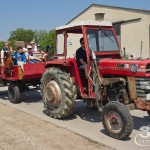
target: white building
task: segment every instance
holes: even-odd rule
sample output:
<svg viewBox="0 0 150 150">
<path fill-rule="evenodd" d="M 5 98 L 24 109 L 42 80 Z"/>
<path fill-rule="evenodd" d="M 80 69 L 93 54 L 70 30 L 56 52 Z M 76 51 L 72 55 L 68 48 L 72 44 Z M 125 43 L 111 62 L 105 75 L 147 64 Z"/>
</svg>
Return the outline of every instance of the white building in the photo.
<svg viewBox="0 0 150 150">
<path fill-rule="evenodd" d="M 119 7 L 100 5 L 96 4 L 92 4 L 87 8 L 80 13 L 67 23 L 68 24 L 77 22 L 85 20 L 97 20 L 102 21 L 102 20 L 106 21 L 110 21 L 112 22 L 115 29 L 122 48 L 125 47 L 127 52 L 134 55 L 135 56 L 139 56 L 141 51 L 141 42 L 142 44 L 142 54 L 143 58 L 147 58 L 149 57 L 150 45 L 150 10 L 145 10 L 126 8 Z"/>
</svg>

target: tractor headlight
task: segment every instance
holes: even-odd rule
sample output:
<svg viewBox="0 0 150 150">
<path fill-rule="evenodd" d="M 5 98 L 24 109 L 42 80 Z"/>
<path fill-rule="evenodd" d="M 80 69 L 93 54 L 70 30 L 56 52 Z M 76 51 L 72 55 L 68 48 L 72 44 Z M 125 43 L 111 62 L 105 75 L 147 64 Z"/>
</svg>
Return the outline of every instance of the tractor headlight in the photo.
<svg viewBox="0 0 150 150">
<path fill-rule="evenodd" d="M 133 72 L 137 72 L 138 68 L 138 65 L 136 64 L 132 64 L 131 67 L 131 71 Z"/>
</svg>

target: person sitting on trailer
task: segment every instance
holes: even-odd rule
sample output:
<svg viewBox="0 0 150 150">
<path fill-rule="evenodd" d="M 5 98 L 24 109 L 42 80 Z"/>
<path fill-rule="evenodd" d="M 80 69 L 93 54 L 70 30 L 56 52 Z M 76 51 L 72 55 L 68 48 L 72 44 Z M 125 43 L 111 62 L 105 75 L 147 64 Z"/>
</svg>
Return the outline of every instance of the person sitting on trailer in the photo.
<svg viewBox="0 0 150 150">
<path fill-rule="evenodd" d="M 42 50 L 40 45 L 38 43 L 37 48 L 37 52 L 34 52 L 33 54 L 35 58 L 40 59 L 41 62 L 45 62 L 47 60 L 46 57 L 47 59 L 47 54 Z"/>
<path fill-rule="evenodd" d="M 32 64 L 41 62 L 41 59 L 40 59 L 35 56 L 34 55 L 32 48 L 32 46 L 30 45 L 27 46 L 28 52 L 25 53 L 27 61 L 27 63 L 31 63 Z"/>
<path fill-rule="evenodd" d="M 29 44 L 31 44 L 33 52 L 37 52 L 37 47 L 34 41 L 33 41 Z"/>
<path fill-rule="evenodd" d="M 23 51 L 23 47 L 22 46 L 18 46 L 17 49 L 16 53 L 15 51 L 13 55 L 12 54 L 12 58 L 14 61 L 14 65 L 22 66 L 21 67 L 23 70 L 23 64 L 27 63 L 26 62 L 26 57 Z"/>
</svg>

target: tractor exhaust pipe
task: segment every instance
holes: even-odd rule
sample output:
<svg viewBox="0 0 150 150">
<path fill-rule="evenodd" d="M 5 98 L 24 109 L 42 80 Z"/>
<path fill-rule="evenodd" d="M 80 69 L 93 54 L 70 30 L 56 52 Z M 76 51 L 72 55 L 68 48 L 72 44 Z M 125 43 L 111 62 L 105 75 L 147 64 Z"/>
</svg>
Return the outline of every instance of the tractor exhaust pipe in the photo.
<svg viewBox="0 0 150 150">
<path fill-rule="evenodd" d="M 98 84 L 95 83 L 94 85 L 95 89 L 96 97 L 96 106 L 99 113 L 102 109 L 100 108 L 102 108 L 102 104 L 100 103 L 101 101 L 101 89 L 102 79 L 100 75 L 98 65 L 96 60 L 96 56 L 94 52 L 92 50 L 92 58 L 94 62 L 93 68 L 95 71 L 96 75 L 98 79 Z"/>
<path fill-rule="evenodd" d="M 92 59 L 94 60 L 95 70 L 96 68 L 96 73 L 97 73 L 100 84 L 102 83 L 102 79 L 100 75 L 99 70 L 97 66 L 98 66 L 96 60 L 96 56 L 94 52 L 92 50 Z"/>
</svg>

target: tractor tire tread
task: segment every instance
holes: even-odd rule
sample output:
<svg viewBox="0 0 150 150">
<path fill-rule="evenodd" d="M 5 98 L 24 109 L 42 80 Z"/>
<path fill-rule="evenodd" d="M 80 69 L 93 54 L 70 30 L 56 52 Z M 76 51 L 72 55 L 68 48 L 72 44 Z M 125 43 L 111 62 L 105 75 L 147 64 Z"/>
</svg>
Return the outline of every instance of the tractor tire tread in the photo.
<svg viewBox="0 0 150 150">
<path fill-rule="evenodd" d="M 106 130 L 106 131 L 111 137 L 122 140 L 128 137 L 131 133 L 133 129 L 133 120 L 131 115 L 130 114 L 129 110 L 126 106 L 121 103 L 113 101 L 110 102 L 104 106 L 104 110 L 102 118 L 103 120 L 103 124 Z M 115 134 L 111 132 L 108 130 L 107 129 L 106 125 L 104 121 L 104 120 L 105 111 L 106 112 L 111 109 L 115 109 L 120 112 L 121 112 L 123 118 L 121 119 L 125 119 L 123 123 L 124 124 L 123 131 L 120 132 L 122 133 Z"/>
<path fill-rule="evenodd" d="M 62 88 L 61 89 L 62 95 L 63 97 L 60 105 L 58 109 L 57 107 L 57 110 L 50 110 L 46 103 L 46 108 L 50 117 L 57 118 L 55 119 L 60 119 L 68 117 L 73 111 L 73 109 L 75 105 L 76 92 L 75 88 L 76 89 L 71 78 L 67 73 L 62 71 L 58 68 L 52 67 L 53 68 L 48 68 L 44 74 L 43 75 L 41 81 L 41 91 L 42 99 L 45 99 L 44 94 L 45 80 L 47 76 L 50 76 L 57 79 L 61 85 Z"/>
</svg>

